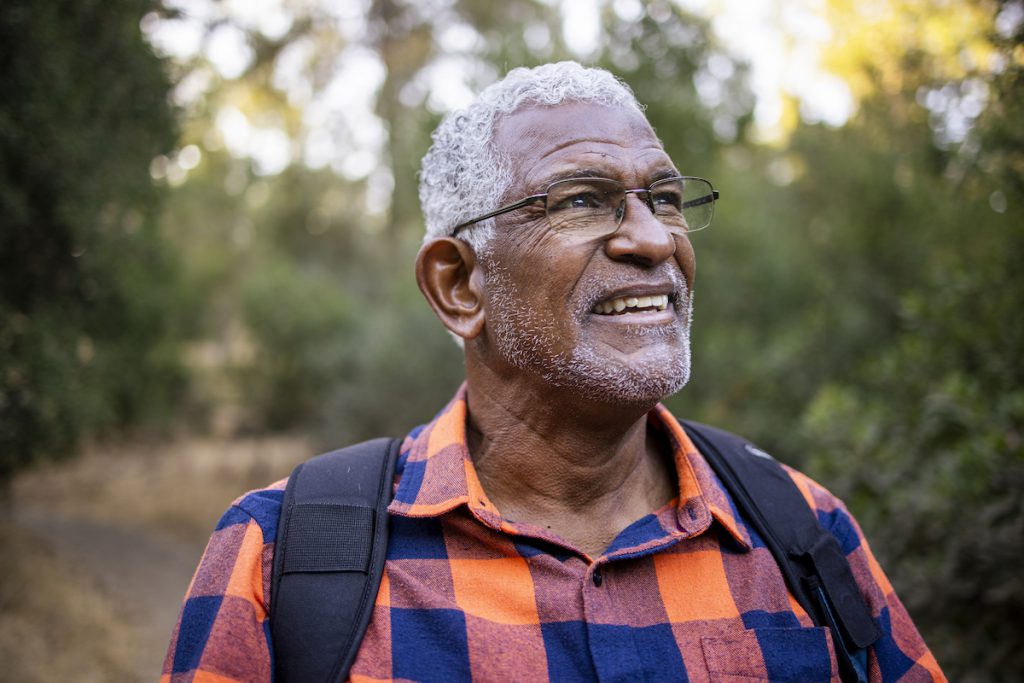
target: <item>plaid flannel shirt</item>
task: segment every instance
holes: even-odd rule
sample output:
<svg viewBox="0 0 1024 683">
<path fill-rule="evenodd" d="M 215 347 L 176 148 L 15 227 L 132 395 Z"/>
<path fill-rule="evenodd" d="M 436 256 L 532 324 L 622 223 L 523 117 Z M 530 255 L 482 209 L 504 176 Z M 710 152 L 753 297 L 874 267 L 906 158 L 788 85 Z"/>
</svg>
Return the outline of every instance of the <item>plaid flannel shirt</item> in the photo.
<svg viewBox="0 0 1024 683">
<path fill-rule="evenodd" d="M 466 396 L 464 387 L 434 420 L 407 436 L 397 465 L 387 561 L 371 621 L 349 676 L 353 682 L 458 680 L 839 681 L 829 630 L 816 627 L 788 592 L 775 561 L 757 534 L 740 518 L 727 492 L 671 414 L 661 405 L 649 414 L 649 424 L 663 433 L 673 446 L 679 485 L 678 498 L 625 528 L 600 557 L 589 557 L 547 530 L 503 519 L 481 488 L 466 446 Z M 161 681 L 269 681 L 274 677 L 269 619 L 269 587 L 276 528 L 285 481 L 240 497 L 218 523 L 191 584 L 165 660 Z M 791 470 L 791 476 L 824 525 L 838 538 L 883 636 L 869 652 L 869 675 L 873 682 L 946 680 L 873 556 L 856 523 L 839 500 L 805 476 Z"/>
</svg>

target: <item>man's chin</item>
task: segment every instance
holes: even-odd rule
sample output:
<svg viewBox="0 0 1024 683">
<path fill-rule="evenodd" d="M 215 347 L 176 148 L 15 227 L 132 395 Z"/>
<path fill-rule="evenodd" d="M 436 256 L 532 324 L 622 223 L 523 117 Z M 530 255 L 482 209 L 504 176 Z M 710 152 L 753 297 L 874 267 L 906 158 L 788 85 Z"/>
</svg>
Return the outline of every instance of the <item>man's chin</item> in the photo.
<svg viewBox="0 0 1024 683">
<path fill-rule="evenodd" d="M 546 378 L 554 384 L 579 394 L 583 398 L 595 402 L 629 405 L 653 404 L 682 389 L 688 382 L 690 375 L 690 350 L 686 348 L 667 358 L 651 359 L 636 363 L 615 363 L 587 353 L 578 353 L 555 375 Z"/>
</svg>

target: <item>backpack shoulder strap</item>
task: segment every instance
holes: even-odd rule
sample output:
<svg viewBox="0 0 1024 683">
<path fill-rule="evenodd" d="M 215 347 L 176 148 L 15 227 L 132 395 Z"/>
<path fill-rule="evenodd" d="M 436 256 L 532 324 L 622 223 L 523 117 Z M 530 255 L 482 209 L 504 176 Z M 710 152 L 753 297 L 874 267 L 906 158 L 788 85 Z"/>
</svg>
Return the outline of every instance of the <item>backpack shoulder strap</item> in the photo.
<svg viewBox="0 0 1024 683">
<path fill-rule="evenodd" d="M 334 683 L 345 680 L 369 622 L 386 559 L 388 527 L 387 510 L 392 494 L 392 482 L 400 440 L 380 438 L 318 456 L 294 468 L 285 490 L 276 537 L 270 597 L 270 619 L 276 681 L 286 682 Z"/>
<path fill-rule="evenodd" d="M 744 439 L 728 432 L 690 421 L 683 421 L 685 430 L 728 490 L 746 520 L 757 530 L 774 557 L 792 594 L 818 626 L 827 626 L 831 629 L 842 681 L 866 681 L 866 648 L 881 638 L 881 631 L 875 623 L 838 542 L 833 535 L 824 529 L 787 472 L 769 455 Z"/>
</svg>

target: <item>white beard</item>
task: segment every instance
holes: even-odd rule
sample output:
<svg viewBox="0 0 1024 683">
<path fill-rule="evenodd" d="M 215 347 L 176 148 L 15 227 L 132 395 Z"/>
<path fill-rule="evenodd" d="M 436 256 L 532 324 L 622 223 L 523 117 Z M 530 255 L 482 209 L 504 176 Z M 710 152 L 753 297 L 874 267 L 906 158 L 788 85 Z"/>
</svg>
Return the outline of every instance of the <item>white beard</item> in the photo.
<svg viewBox="0 0 1024 683">
<path fill-rule="evenodd" d="M 663 273 L 673 281 L 675 306 L 686 306 L 685 313 L 677 325 L 667 327 L 635 326 L 626 328 L 625 336 L 675 345 L 656 357 L 648 357 L 639 362 L 614 362 L 599 345 L 587 340 L 578 341 L 569 353 L 559 351 L 558 324 L 546 314 L 523 304 L 525 300 L 504 270 L 492 262 L 484 265 L 490 312 L 487 324 L 492 330 L 499 355 L 512 367 L 538 375 L 553 386 L 574 390 L 586 399 L 610 403 L 645 403 L 659 400 L 680 390 L 689 381 L 691 364 L 690 339 L 693 299 L 685 280 L 679 272 L 666 264 Z M 601 292 L 631 282 L 624 276 L 621 281 L 580 282 L 579 291 L 590 294 L 585 300 L 573 302 L 571 311 L 567 311 L 579 329 L 595 304 L 603 297 Z"/>
</svg>

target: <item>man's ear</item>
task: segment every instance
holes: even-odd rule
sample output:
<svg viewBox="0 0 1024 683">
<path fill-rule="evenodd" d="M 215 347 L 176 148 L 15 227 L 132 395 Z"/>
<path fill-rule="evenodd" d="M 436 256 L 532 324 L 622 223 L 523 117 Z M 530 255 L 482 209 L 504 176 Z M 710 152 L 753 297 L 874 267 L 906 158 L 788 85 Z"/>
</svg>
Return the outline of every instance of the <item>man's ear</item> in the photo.
<svg viewBox="0 0 1024 683">
<path fill-rule="evenodd" d="M 418 285 L 430 305 L 445 327 L 459 337 L 466 340 L 475 338 L 481 333 L 484 323 L 482 276 L 475 254 L 469 245 L 462 241 L 451 237 L 442 237 L 426 242 L 419 251 L 416 262 L 416 276 Z"/>
</svg>

